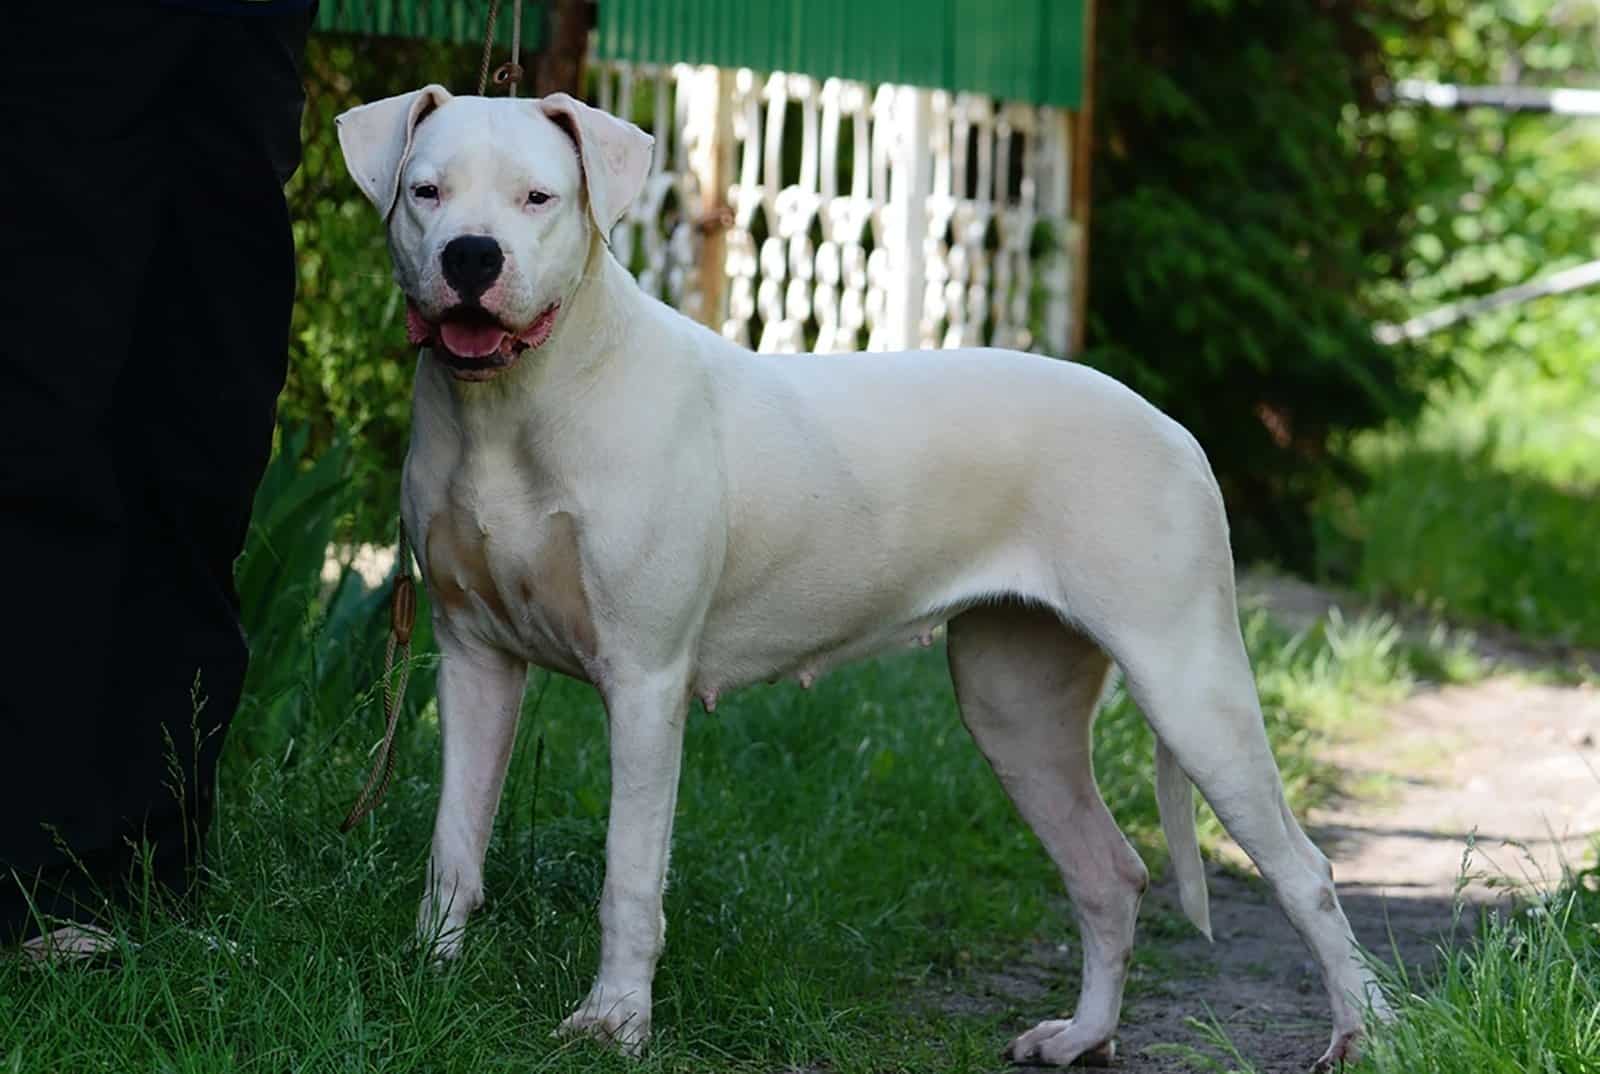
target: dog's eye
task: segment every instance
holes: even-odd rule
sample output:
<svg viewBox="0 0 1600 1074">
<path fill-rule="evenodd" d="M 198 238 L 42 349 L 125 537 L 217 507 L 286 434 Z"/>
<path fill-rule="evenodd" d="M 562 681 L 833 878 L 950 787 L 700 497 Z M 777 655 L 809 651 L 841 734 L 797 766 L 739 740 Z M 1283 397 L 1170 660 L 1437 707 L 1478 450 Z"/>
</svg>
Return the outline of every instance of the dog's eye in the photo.
<svg viewBox="0 0 1600 1074">
<path fill-rule="evenodd" d="M 550 194 L 540 191 L 533 191 L 528 194 L 527 200 L 527 204 L 533 206 L 542 206 L 552 199 Z"/>
<path fill-rule="evenodd" d="M 413 194 L 416 198 L 426 200 L 437 200 L 439 196 L 437 185 L 424 183 L 416 185 L 413 189 Z"/>
</svg>

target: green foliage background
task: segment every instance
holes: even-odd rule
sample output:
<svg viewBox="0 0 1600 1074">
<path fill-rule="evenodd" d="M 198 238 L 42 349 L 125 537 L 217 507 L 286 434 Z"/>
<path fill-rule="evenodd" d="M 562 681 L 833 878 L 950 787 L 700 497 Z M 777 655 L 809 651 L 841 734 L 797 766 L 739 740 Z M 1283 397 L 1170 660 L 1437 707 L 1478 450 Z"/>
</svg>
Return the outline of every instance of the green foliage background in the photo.
<svg viewBox="0 0 1600 1074">
<path fill-rule="evenodd" d="M 1600 366 L 1584 356 L 1594 346 L 1600 299 L 1580 297 L 1500 316 L 1419 344 L 1385 348 L 1372 340 L 1372 326 L 1600 254 L 1600 156 L 1593 121 L 1387 107 L 1380 96 L 1391 77 L 1429 77 L 1452 81 L 1592 84 L 1600 71 L 1596 7 L 1567 0 L 1134 0 L 1099 6 L 1097 120 L 1088 361 L 1127 381 L 1191 428 L 1206 448 L 1228 495 L 1238 554 L 1357 578 L 1366 529 L 1347 492 L 1369 480 L 1355 434 L 1399 427 L 1442 391 L 1528 390 L 1570 370 L 1568 395 L 1600 389 Z M 343 172 L 331 121 L 344 107 L 436 80 L 463 91 L 477 63 L 469 48 L 318 35 L 309 50 L 305 164 L 290 189 L 301 261 L 290 379 L 281 406 L 285 427 L 308 427 L 311 458 L 346 433 L 356 446 L 353 481 L 364 491 L 338 536 L 366 540 L 388 539 L 407 431 L 412 360 L 378 221 Z M 1556 471 L 1600 467 L 1600 450 L 1570 451 L 1571 442 L 1595 445 L 1569 399 L 1553 433 L 1537 422 L 1476 430 L 1474 447 L 1553 459 Z"/>
<path fill-rule="evenodd" d="M 363 492 L 337 527 L 339 538 L 390 541 L 397 511 L 399 474 L 409 434 L 410 390 L 416 351 L 405 342 L 402 299 L 390 275 L 389 256 L 378 217 L 347 176 L 335 135 L 334 117 L 351 106 L 437 82 L 457 91 L 470 91 L 465 82 L 478 68 L 471 48 L 399 39 L 368 39 L 316 34 L 308 46 L 306 66 L 307 104 L 303 129 L 304 161 L 288 190 L 298 257 L 298 289 L 292 327 L 289 377 L 279 405 L 280 428 L 305 430 L 307 458 L 322 456 L 344 435 L 356 447 L 349 479 Z"/>
<path fill-rule="evenodd" d="M 1204 445 L 1225 488 L 1240 555 L 1267 555 L 1303 568 L 1311 545 L 1308 504 L 1341 476 L 1330 436 L 1416 413 L 1430 366 L 1420 351 L 1380 346 L 1372 337 L 1373 318 L 1398 312 L 1379 284 L 1396 264 L 1406 236 L 1393 223 L 1411 197 L 1410 176 L 1384 173 L 1396 146 L 1381 126 L 1369 122 L 1385 72 L 1383 45 L 1364 9 L 1356 5 L 1260 0 L 1135 1 L 1100 5 L 1098 138 L 1092 228 L 1088 360 L 1129 383 L 1188 426 Z"/>
<path fill-rule="evenodd" d="M 1375 595 L 1447 609 L 1457 618 L 1494 620 L 1533 634 L 1600 645 L 1600 567 L 1592 553 L 1594 520 L 1600 517 L 1600 288 L 1531 301 L 1428 337 L 1421 346 L 1445 373 L 1428 383 L 1426 407 L 1413 424 L 1394 423 L 1344 440 L 1340 452 L 1360 466 L 1363 481 L 1325 497 L 1318 507 L 1318 569 Z M 1386 164 L 1411 196 L 1398 206 L 1397 231 L 1406 238 L 1377 289 L 1391 302 L 1413 312 L 1489 292 L 1600 257 L 1600 118 L 1474 109 L 1457 112 L 1401 108 L 1367 118 L 1396 149 Z M 1549 0 L 1416 0 L 1392 5 L 1380 27 L 1386 63 L 1395 76 L 1471 84 L 1600 88 L 1600 5 Z"/>
</svg>

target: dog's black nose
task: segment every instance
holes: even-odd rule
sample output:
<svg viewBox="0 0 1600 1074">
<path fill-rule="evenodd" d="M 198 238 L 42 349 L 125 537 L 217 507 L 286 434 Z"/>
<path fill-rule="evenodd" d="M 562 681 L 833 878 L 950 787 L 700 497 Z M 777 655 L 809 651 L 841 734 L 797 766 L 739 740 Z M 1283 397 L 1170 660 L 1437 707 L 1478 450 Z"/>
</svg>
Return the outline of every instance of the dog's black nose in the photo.
<svg viewBox="0 0 1600 1074">
<path fill-rule="evenodd" d="M 444 277 L 463 300 L 475 299 L 490 287 L 501 273 L 504 261 L 503 251 L 495 239 L 485 236 L 460 236 L 447 243 L 442 252 L 442 266 Z"/>
</svg>

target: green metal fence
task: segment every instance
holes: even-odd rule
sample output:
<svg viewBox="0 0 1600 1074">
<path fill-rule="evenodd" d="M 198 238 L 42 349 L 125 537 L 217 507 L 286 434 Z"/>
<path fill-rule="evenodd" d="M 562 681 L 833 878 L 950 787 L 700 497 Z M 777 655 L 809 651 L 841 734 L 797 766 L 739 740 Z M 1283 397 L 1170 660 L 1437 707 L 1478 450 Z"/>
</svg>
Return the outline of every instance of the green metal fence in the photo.
<svg viewBox="0 0 1600 1074">
<path fill-rule="evenodd" d="M 598 0 L 597 58 L 648 64 L 694 63 L 912 85 L 988 94 L 1000 99 L 1076 109 L 1081 103 L 1085 65 L 1084 0 Z M 427 38 L 465 44 L 480 43 L 488 0 L 323 0 L 316 25 L 320 30 Z M 544 4 L 524 1 L 524 39 L 527 50 L 539 49 L 544 27 Z M 503 0 L 496 36 L 501 47 L 509 44 L 512 0 Z"/>
<path fill-rule="evenodd" d="M 422 38 L 460 44 L 482 45 L 488 0 L 322 0 L 314 27 L 318 30 L 366 35 Z M 524 0 L 523 23 L 523 48 L 529 52 L 540 48 L 545 21 L 544 4 Z M 496 28 L 497 45 L 509 49 L 511 38 L 511 6 L 517 0 L 502 0 Z"/>
<path fill-rule="evenodd" d="M 931 87 L 988 94 L 1008 100 L 1075 108 L 1081 103 L 1084 63 L 1084 0 L 669 0 L 600 0 L 597 53 L 600 58 L 639 63 L 690 62 Z"/>
</svg>

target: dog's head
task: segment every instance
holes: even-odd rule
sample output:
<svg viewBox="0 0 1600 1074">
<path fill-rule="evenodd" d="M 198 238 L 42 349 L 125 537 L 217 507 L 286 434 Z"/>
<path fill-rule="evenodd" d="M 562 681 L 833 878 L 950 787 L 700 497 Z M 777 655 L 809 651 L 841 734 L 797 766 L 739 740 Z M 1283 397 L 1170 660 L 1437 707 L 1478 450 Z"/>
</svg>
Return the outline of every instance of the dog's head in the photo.
<svg viewBox="0 0 1600 1074">
<path fill-rule="evenodd" d="M 408 332 L 413 342 L 426 343 L 458 379 L 484 380 L 510 367 L 524 351 L 544 343 L 581 280 L 593 236 L 606 236 L 645 184 L 654 140 L 635 126 L 563 94 L 537 99 L 454 97 L 441 86 L 433 86 L 355 108 L 337 117 L 337 130 L 346 165 L 361 190 L 385 218 L 397 280 L 407 296 Z"/>
</svg>

